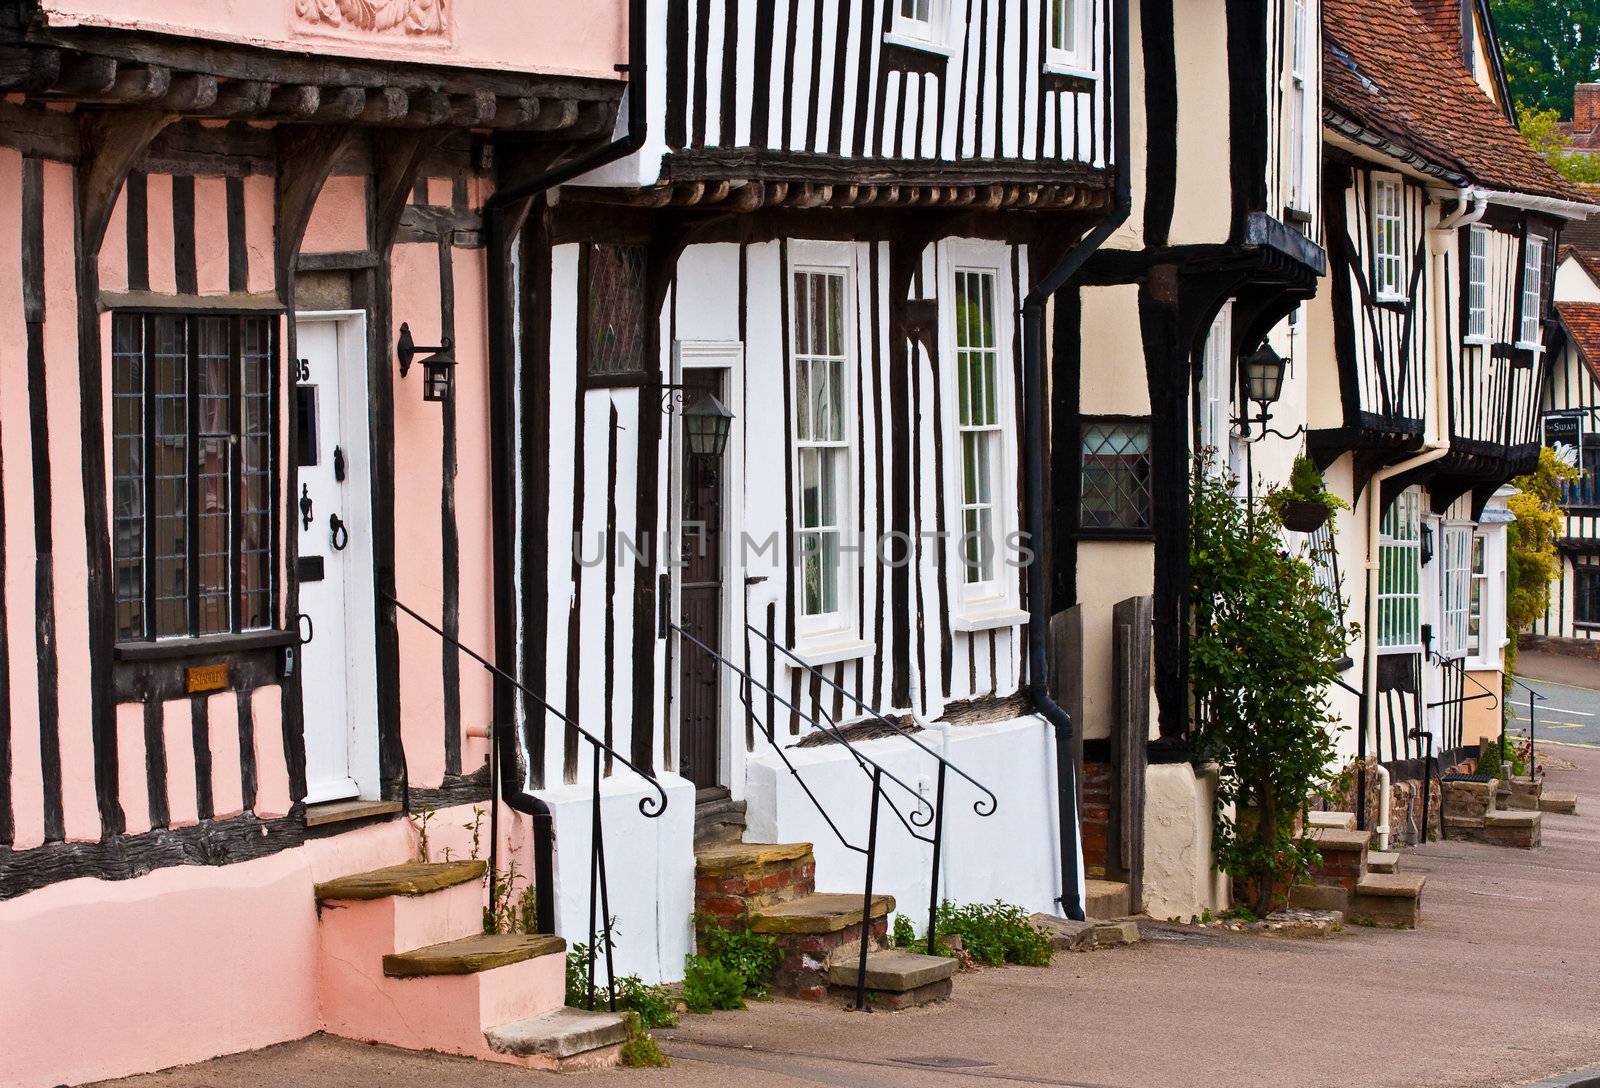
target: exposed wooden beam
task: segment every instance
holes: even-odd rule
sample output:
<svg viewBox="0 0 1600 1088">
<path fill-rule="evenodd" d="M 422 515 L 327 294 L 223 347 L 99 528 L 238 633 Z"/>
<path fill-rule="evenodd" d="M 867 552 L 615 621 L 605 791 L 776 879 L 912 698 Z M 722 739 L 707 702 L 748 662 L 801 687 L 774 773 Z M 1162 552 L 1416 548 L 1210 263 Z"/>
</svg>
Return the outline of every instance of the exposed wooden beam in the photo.
<svg viewBox="0 0 1600 1088">
<path fill-rule="evenodd" d="M 530 97 L 498 98 L 495 115 L 488 123 L 488 127 L 499 128 L 528 128 L 540 112 L 541 104 L 539 99 Z"/>
<path fill-rule="evenodd" d="M 373 245 L 377 253 L 386 254 L 392 245 L 422 164 L 444 137 L 440 130 L 408 129 L 391 129 L 373 135 L 373 152 L 375 172 L 374 192 L 375 208 Z"/>
<path fill-rule="evenodd" d="M 114 58 L 95 55 L 69 54 L 64 57 L 60 66 L 59 76 L 47 90 L 64 95 L 103 94 L 111 90 L 117 80 L 118 64 Z"/>
<path fill-rule="evenodd" d="M 272 116 L 293 119 L 306 119 L 312 117 L 317 111 L 321 103 L 321 89 L 315 85 L 301 84 L 279 85 L 272 90 L 266 112 Z"/>
<path fill-rule="evenodd" d="M 485 90 L 478 90 L 469 95 L 456 96 L 452 101 L 450 124 L 457 127 L 482 127 L 492 121 L 498 111 L 497 98 L 492 92 Z"/>
<path fill-rule="evenodd" d="M 92 260 L 98 253 L 115 204 L 129 172 L 157 135 L 177 118 L 175 114 L 149 110 L 121 110 L 114 114 L 98 113 L 87 115 L 82 123 L 82 160 L 78 172 L 78 208 L 80 219 L 80 258 Z"/>
<path fill-rule="evenodd" d="M 62 57 L 60 51 L 53 49 L 39 49 L 20 46 L 0 48 L 0 89 L 7 90 L 34 91 L 45 89 L 57 82 L 60 76 Z"/>
<path fill-rule="evenodd" d="M 211 116 L 228 117 L 244 117 L 253 116 L 265 110 L 270 102 L 272 85 L 263 81 L 230 79 L 220 85 L 216 101 L 206 113 Z"/>
<path fill-rule="evenodd" d="M 555 100 L 541 99 L 541 107 L 530 127 L 533 131 L 549 132 L 571 128 L 579 118 L 579 104 L 569 99 Z"/>
<path fill-rule="evenodd" d="M 280 294 L 287 303 L 289 283 L 314 206 L 329 173 L 347 144 L 352 130 L 345 126 L 282 126 L 277 130 L 278 166 L 276 176 L 277 232 L 277 283 Z"/>
<path fill-rule="evenodd" d="M 410 96 L 405 90 L 395 87 L 386 87 L 369 93 L 359 119 L 364 123 L 379 124 L 387 124 L 392 123 L 404 117 L 410 109 Z"/>
<path fill-rule="evenodd" d="M 219 93 L 219 83 L 215 76 L 200 74 L 186 74 L 174 78 L 162 104 L 163 108 L 178 113 L 191 113 L 209 109 L 216 103 Z"/>
<path fill-rule="evenodd" d="M 311 119 L 318 121 L 352 121 L 359 117 L 366 107 L 367 92 L 361 87 L 321 88 L 319 105 Z"/>
<path fill-rule="evenodd" d="M 405 125 L 423 127 L 435 127 L 445 124 L 450 117 L 451 105 L 448 95 L 435 91 L 426 91 L 411 94 L 411 112 L 402 120 Z"/>
</svg>

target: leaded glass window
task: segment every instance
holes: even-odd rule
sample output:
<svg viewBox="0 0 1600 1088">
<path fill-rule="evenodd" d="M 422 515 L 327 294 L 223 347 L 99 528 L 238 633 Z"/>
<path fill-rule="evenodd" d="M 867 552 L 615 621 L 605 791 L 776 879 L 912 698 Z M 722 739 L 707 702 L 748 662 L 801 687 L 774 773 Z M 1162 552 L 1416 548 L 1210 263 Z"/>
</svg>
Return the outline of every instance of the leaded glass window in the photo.
<svg viewBox="0 0 1600 1088">
<path fill-rule="evenodd" d="M 581 336 L 581 366 L 586 381 L 592 385 L 625 385 L 643 382 L 646 373 L 645 298 L 646 250 L 639 245 L 594 243 L 585 247 L 582 279 L 586 294 L 583 310 L 584 326 Z"/>
<path fill-rule="evenodd" d="M 116 313 L 112 333 L 112 545 L 117 639 L 128 642 L 270 628 L 274 616 L 275 532 L 273 508 L 274 318 L 222 315 L 142 314 Z"/>
<path fill-rule="evenodd" d="M 1082 530 L 1127 534 L 1148 534 L 1152 525 L 1150 427 L 1147 421 L 1110 421 L 1089 419 L 1084 421 L 1082 429 L 1082 490 L 1080 524 Z"/>
</svg>

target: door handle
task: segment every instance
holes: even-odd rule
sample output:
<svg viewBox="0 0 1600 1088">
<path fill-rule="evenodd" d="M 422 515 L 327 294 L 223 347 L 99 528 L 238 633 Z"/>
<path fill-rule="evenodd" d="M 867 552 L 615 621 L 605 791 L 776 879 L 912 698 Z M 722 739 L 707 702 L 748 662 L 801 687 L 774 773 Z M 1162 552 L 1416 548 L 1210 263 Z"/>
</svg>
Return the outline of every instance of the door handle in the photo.
<svg viewBox="0 0 1600 1088">
<path fill-rule="evenodd" d="M 301 496 L 299 502 L 302 524 L 302 530 L 308 530 L 313 521 L 314 504 L 309 494 L 308 485 L 303 484 Z"/>
<path fill-rule="evenodd" d="M 331 537 L 331 547 L 336 551 L 343 551 L 348 545 L 349 536 L 347 528 L 337 514 L 330 514 L 329 525 Z"/>
<path fill-rule="evenodd" d="M 335 481 L 339 483 L 345 482 L 346 476 L 346 465 L 345 456 L 342 450 L 342 446 L 336 446 L 333 455 L 333 470 Z"/>
</svg>

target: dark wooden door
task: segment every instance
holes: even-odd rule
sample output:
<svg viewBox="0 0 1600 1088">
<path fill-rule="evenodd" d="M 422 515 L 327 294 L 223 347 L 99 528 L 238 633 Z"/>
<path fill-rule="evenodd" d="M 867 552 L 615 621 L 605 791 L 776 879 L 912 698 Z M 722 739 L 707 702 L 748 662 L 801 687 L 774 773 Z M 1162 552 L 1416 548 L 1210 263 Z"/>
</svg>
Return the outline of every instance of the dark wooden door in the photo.
<svg viewBox="0 0 1600 1088">
<path fill-rule="evenodd" d="M 721 653 L 723 590 L 724 471 L 721 460 L 691 454 L 684 442 L 682 470 L 681 551 L 684 563 L 680 591 L 682 626 L 702 642 Z M 682 647 L 680 680 L 681 772 L 700 788 L 719 786 L 720 729 L 722 717 L 720 664 L 692 642 Z M 683 371 L 685 404 L 692 404 L 702 390 L 724 399 L 722 369 L 694 368 Z"/>
</svg>

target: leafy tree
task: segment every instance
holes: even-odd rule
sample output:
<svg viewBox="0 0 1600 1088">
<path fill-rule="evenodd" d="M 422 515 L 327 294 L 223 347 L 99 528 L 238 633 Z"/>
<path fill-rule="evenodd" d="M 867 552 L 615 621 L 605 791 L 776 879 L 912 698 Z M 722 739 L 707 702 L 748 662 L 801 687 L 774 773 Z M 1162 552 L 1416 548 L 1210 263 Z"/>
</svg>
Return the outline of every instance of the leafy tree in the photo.
<svg viewBox="0 0 1600 1088">
<path fill-rule="evenodd" d="M 1600 0 L 1492 0 L 1492 7 L 1510 89 L 1515 101 L 1533 108 L 1557 110 L 1563 117 L 1570 117 L 1575 84 L 1600 78 Z"/>
<path fill-rule="evenodd" d="M 1536 109 L 1519 105 L 1518 110 L 1519 126 L 1524 136 L 1535 150 L 1568 179 L 1578 183 L 1600 183 L 1600 155 L 1571 151 L 1569 137 L 1558 128 L 1559 114 L 1553 109 Z"/>
<path fill-rule="evenodd" d="M 1256 914 L 1266 914 L 1278 892 L 1300 879 L 1317 857 L 1300 821 L 1335 755 L 1328 693 L 1352 633 L 1316 580 L 1310 564 L 1284 550 L 1282 525 L 1267 499 L 1258 500 L 1253 510 L 1234 496 L 1230 481 L 1202 471 L 1193 482 L 1190 556 L 1194 612 L 1188 663 L 1198 710 L 1194 755 L 1221 768 L 1214 823 L 1218 865 L 1238 881 Z"/>
<path fill-rule="evenodd" d="M 1515 666 L 1518 633 L 1544 615 L 1549 607 L 1551 585 L 1560 575 L 1561 561 L 1555 544 L 1564 527 L 1563 485 L 1576 481 L 1582 472 L 1559 457 L 1551 448 L 1543 447 L 1535 472 L 1512 480 L 1519 493 L 1506 500 L 1517 521 L 1508 527 L 1508 584 L 1506 614 L 1509 643 L 1507 649 L 1507 675 Z"/>
</svg>

